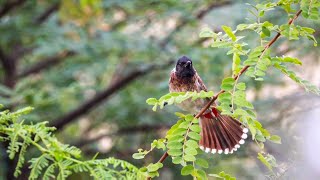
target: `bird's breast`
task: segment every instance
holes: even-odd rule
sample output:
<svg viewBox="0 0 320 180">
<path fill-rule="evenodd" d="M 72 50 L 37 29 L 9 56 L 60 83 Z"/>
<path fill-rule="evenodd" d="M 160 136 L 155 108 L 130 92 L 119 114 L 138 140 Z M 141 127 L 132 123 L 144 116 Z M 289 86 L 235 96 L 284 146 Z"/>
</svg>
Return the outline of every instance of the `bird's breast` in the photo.
<svg viewBox="0 0 320 180">
<path fill-rule="evenodd" d="M 173 76 L 173 77 L 170 78 L 169 84 L 169 88 L 170 92 L 196 92 L 194 91 L 199 92 L 202 90 L 201 87 L 195 78 L 189 78 L 191 79 L 184 78 L 186 79 L 180 79 Z M 198 99 L 193 101 L 190 99 L 192 98 L 188 99 L 177 105 L 180 107 L 180 108 L 190 113 L 195 113 L 199 111 L 204 105 L 206 100 L 200 99 Z"/>
</svg>

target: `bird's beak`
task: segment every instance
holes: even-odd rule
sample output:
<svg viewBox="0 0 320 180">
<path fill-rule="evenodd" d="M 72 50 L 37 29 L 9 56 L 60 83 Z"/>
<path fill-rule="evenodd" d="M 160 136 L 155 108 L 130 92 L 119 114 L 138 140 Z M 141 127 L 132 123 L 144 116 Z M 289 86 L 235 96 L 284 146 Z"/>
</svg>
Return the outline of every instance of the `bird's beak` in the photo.
<svg viewBox="0 0 320 180">
<path fill-rule="evenodd" d="M 191 65 L 191 61 L 187 61 L 185 65 L 185 67 L 190 67 Z"/>
</svg>

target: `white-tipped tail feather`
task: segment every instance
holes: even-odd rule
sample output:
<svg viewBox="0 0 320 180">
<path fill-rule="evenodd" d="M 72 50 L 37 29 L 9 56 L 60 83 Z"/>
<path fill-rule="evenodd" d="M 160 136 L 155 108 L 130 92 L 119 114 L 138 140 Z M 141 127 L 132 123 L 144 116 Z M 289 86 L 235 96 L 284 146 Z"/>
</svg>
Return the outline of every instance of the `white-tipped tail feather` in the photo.
<svg viewBox="0 0 320 180">
<path fill-rule="evenodd" d="M 212 149 L 211 153 L 214 154 L 218 151 L 216 149 Z"/>
<path fill-rule="evenodd" d="M 207 153 L 211 152 L 213 154 L 217 153 L 220 154 L 224 153 L 225 154 L 231 154 L 239 149 L 241 145 L 245 143 L 245 141 L 248 137 L 248 128 L 243 127 L 242 123 L 228 116 L 221 115 L 219 111 L 214 108 L 213 107 L 212 112 L 205 113 L 201 118 L 201 138 L 199 144 L 201 149 Z"/>
</svg>

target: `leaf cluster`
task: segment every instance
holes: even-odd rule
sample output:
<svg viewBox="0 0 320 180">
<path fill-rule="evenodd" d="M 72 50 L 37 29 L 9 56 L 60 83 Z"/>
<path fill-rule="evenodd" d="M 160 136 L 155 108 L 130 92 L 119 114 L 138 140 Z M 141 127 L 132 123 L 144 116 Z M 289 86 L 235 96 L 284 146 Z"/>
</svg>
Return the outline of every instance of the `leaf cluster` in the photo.
<svg viewBox="0 0 320 180">
<path fill-rule="evenodd" d="M 199 98 L 209 98 L 213 96 L 214 95 L 213 91 L 207 91 L 209 92 L 202 91 L 198 92 L 172 92 L 165 95 L 164 95 L 158 99 L 154 98 L 150 98 L 146 100 L 147 104 L 152 105 L 153 105 L 152 111 L 156 111 L 158 106 L 159 106 L 161 110 L 166 105 L 178 104 L 186 100 L 190 99 L 193 101 Z"/>
<path fill-rule="evenodd" d="M 5 142 L 10 142 L 7 151 L 10 159 L 13 159 L 18 156 L 17 164 L 15 169 L 14 176 L 17 177 L 21 174 L 21 168 L 26 164 L 25 159 L 27 148 L 35 148 L 40 151 L 40 155 L 29 160 L 29 162 L 31 171 L 28 179 L 37 179 L 41 178 L 47 180 L 54 178 L 61 180 L 65 179 L 73 173 L 85 172 L 90 174 L 95 179 L 103 179 L 107 178 L 118 179 L 131 179 L 136 177 L 138 170 L 135 166 L 125 161 L 113 158 L 85 160 L 81 160 L 81 151 L 75 147 L 60 143 L 52 133 L 55 128 L 45 126 L 47 122 L 43 122 L 30 125 L 24 124 L 24 120 L 20 120 L 20 116 L 28 113 L 34 108 L 28 107 L 11 113 L 7 110 L 0 112 L 0 141 Z"/>
</svg>

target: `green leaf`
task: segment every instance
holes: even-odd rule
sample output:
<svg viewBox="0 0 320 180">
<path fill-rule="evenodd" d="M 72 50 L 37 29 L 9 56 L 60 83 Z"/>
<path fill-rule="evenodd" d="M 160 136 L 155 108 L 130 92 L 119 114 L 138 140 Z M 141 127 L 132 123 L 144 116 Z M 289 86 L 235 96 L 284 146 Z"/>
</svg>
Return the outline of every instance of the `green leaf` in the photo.
<svg viewBox="0 0 320 180">
<path fill-rule="evenodd" d="M 194 116 L 190 114 L 189 114 L 185 116 L 185 120 L 189 122 L 193 120 L 194 118 Z"/>
<path fill-rule="evenodd" d="M 265 137 L 261 134 L 257 134 L 255 137 L 255 139 L 261 142 L 265 142 L 266 141 Z M 260 132 L 260 131 L 259 130 L 259 132 Z"/>
<path fill-rule="evenodd" d="M 262 31 L 265 36 L 270 37 L 270 30 L 264 26 L 262 26 Z"/>
<path fill-rule="evenodd" d="M 143 159 L 145 156 L 145 154 L 143 153 L 135 153 L 131 156 L 135 159 Z"/>
<path fill-rule="evenodd" d="M 196 160 L 195 156 L 190 154 L 185 154 L 187 155 L 183 156 L 184 160 L 187 161 L 195 161 Z"/>
<path fill-rule="evenodd" d="M 248 126 L 252 135 L 252 140 L 256 139 L 255 138 L 256 132 L 256 130 L 253 125 L 249 124 Z"/>
<path fill-rule="evenodd" d="M 223 79 L 222 84 L 232 84 L 230 85 L 234 84 L 235 81 L 234 78 L 230 77 L 226 77 L 228 78 Z"/>
<path fill-rule="evenodd" d="M 216 41 L 210 45 L 212 46 L 210 47 L 224 48 L 228 48 L 232 46 L 232 42 L 220 41 Z"/>
<path fill-rule="evenodd" d="M 194 132 L 189 132 L 188 136 L 193 139 L 198 140 L 202 139 L 200 138 L 202 137 L 198 134 Z"/>
<path fill-rule="evenodd" d="M 181 171 L 181 175 L 185 176 L 191 174 L 193 172 L 194 168 L 192 165 L 186 165 L 188 166 L 184 166 Z"/>
<path fill-rule="evenodd" d="M 185 118 L 185 115 L 184 114 L 179 112 L 175 112 L 175 115 L 180 118 Z"/>
<path fill-rule="evenodd" d="M 180 135 L 175 135 L 171 137 L 170 136 L 169 141 L 173 141 L 182 142 L 184 139 L 184 137 Z"/>
<path fill-rule="evenodd" d="M 248 28 L 249 25 L 247 24 L 240 24 L 238 25 L 237 26 L 237 30 L 242 31 Z"/>
<path fill-rule="evenodd" d="M 175 164 L 181 164 L 183 160 L 182 161 L 182 157 L 172 157 L 172 162 Z"/>
<path fill-rule="evenodd" d="M 222 90 L 229 91 L 233 90 L 233 85 L 229 84 L 222 84 L 221 87 Z"/>
<path fill-rule="evenodd" d="M 146 103 L 150 105 L 154 105 L 159 101 L 155 98 L 150 98 L 146 100 Z"/>
<path fill-rule="evenodd" d="M 169 155 L 172 156 L 180 156 L 182 154 L 182 150 L 180 149 L 169 149 L 168 152 Z"/>
<path fill-rule="evenodd" d="M 201 129 L 199 125 L 197 124 L 195 124 L 190 127 L 190 128 L 192 131 L 197 132 L 197 133 L 201 131 Z"/>
<path fill-rule="evenodd" d="M 220 178 L 224 179 L 225 180 L 236 180 L 236 178 L 231 176 L 231 175 L 228 174 L 223 171 L 222 171 L 218 174 L 209 174 L 209 176 Z"/>
<path fill-rule="evenodd" d="M 184 122 L 182 122 L 179 126 L 179 128 L 188 129 L 190 123 L 186 121 Z"/>
<path fill-rule="evenodd" d="M 209 166 L 208 162 L 204 159 L 200 158 L 197 158 L 195 162 L 195 164 L 199 166 L 204 168 L 208 168 Z"/>
<path fill-rule="evenodd" d="M 218 99 L 220 102 L 226 100 L 227 101 L 231 101 L 232 98 L 231 93 L 227 92 L 222 93 L 219 97 L 218 95 Z"/>
<path fill-rule="evenodd" d="M 154 172 L 148 172 L 148 176 L 153 178 L 154 177 L 159 177 L 159 173 L 156 171 Z"/>
<path fill-rule="evenodd" d="M 168 141 L 167 148 L 172 149 L 182 149 L 183 146 L 181 142 L 175 141 L 170 141 L 169 143 Z"/>
<path fill-rule="evenodd" d="M 182 128 L 177 128 L 179 129 L 174 130 L 172 134 L 173 135 L 180 135 L 181 136 L 185 134 L 187 130 Z"/>
<path fill-rule="evenodd" d="M 199 144 L 195 141 L 190 139 L 186 141 L 185 145 L 188 147 L 197 147 L 198 145 Z"/>
<path fill-rule="evenodd" d="M 197 177 L 196 175 L 197 179 L 202 180 L 207 180 L 208 179 L 206 175 L 205 171 L 204 171 L 200 169 L 199 169 L 196 171 L 197 175 Z"/>
<path fill-rule="evenodd" d="M 260 46 L 258 47 L 257 47 L 251 51 L 251 53 L 249 55 L 249 59 L 255 58 L 259 57 L 262 53 L 262 52 L 264 49 L 264 47 Z"/>
<path fill-rule="evenodd" d="M 258 153 L 258 157 L 257 157 L 271 172 L 272 170 L 272 166 L 271 165 L 264 156 L 260 153 Z"/>
<path fill-rule="evenodd" d="M 278 144 L 281 144 L 281 137 L 276 135 L 272 135 L 269 139 L 271 141 Z"/>
<path fill-rule="evenodd" d="M 241 90 L 245 90 L 246 88 L 246 87 L 245 83 L 241 83 L 243 82 L 239 83 L 236 85 L 237 90 L 238 89 Z"/>
<path fill-rule="evenodd" d="M 29 106 L 18 110 L 17 111 L 12 113 L 14 115 L 20 115 L 18 116 L 28 114 L 35 108 Z"/>
<path fill-rule="evenodd" d="M 237 75 L 240 71 L 241 70 L 240 66 L 241 60 L 238 53 L 234 53 L 233 55 L 233 59 L 232 70 L 234 75 Z"/>
<path fill-rule="evenodd" d="M 282 60 L 282 62 L 287 62 L 299 65 L 302 65 L 302 63 L 299 59 L 291 57 L 283 57 Z"/>
<path fill-rule="evenodd" d="M 198 118 L 194 118 L 192 121 L 193 124 L 198 124 L 199 123 L 199 119 Z"/>
<path fill-rule="evenodd" d="M 264 79 L 260 77 L 259 78 L 255 78 L 256 81 L 263 81 Z"/>
<path fill-rule="evenodd" d="M 230 27 L 226 26 L 222 26 L 222 28 L 226 33 L 232 40 L 232 41 L 236 41 L 237 38 L 236 37 L 232 31 L 232 29 Z"/>
<path fill-rule="evenodd" d="M 163 167 L 163 164 L 159 162 L 154 164 L 152 163 L 147 166 L 148 173 L 149 172 L 154 172 Z"/>
<path fill-rule="evenodd" d="M 190 146 L 188 147 L 184 150 L 185 154 L 189 155 L 193 155 L 193 156 L 197 155 L 197 150 L 195 148 L 199 146 L 192 147 Z"/>
<path fill-rule="evenodd" d="M 152 110 L 155 111 L 157 110 L 157 104 L 153 106 Z"/>
</svg>

